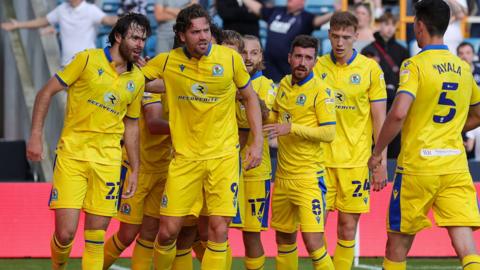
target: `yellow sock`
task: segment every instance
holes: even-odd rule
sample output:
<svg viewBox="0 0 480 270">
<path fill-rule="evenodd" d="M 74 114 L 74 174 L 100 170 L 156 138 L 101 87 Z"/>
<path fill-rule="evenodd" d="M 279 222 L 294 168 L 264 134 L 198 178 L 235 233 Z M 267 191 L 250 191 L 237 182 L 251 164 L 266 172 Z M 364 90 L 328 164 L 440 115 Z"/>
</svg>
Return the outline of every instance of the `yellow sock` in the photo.
<svg viewBox="0 0 480 270">
<path fill-rule="evenodd" d="M 265 260 L 265 256 L 263 255 L 261 256 L 256 258 L 252 258 L 246 257 L 245 260 L 245 266 L 246 270 L 263 270 L 264 268 Z"/>
<path fill-rule="evenodd" d="M 322 247 L 310 253 L 310 256 L 312 260 L 314 268 L 314 270 L 334 270 L 336 269 L 333 264 L 332 260 L 324 246 L 322 246 Z"/>
<path fill-rule="evenodd" d="M 336 270 L 350 270 L 352 267 L 353 260 L 354 254 L 355 240 L 344 240 L 338 239 L 337 243 L 334 257 L 333 262 Z"/>
<path fill-rule="evenodd" d="M 194 250 L 196 257 L 199 262 L 202 262 L 205 251 L 207 246 L 207 242 L 203 241 L 195 241 L 192 245 L 192 249 Z"/>
<path fill-rule="evenodd" d="M 464 270 L 479 270 L 480 268 L 480 256 L 476 254 L 466 255 L 462 260 L 462 265 Z"/>
<path fill-rule="evenodd" d="M 279 270 L 283 270 L 298 269 L 298 255 L 297 244 L 296 243 L 289 245 L 283 244 L 279 244 L 278 247 L 278 254 L 276 258 L 276 269 Z"/>
<path fill-rule="evenodd" d="M 203 257 L 201 269 L 204 270 L 225 270 L 226 265 L 227 247 L 227 241 L 222 243 L 218 243 L 209 241 L 207 243 L 207 248 Z"/>
<path fill-rule="evenodd" d="M 61 270 L 66 269 L 67 262 L 73 245 L 73 241 L 67 245 L 65 246 L 61 245 L 56 238 L 54 233 L 50 245 L 51 249 L 51 253 L 52 269 L 55 270 Z"/>
<path fill-rule="evenodd" d="M 227 246 L 226 261 L 226 265 L 225 269 L 227 270 L 231 270 L 232 262 L 232 251 L 230 246 L 227 240 Z"/>
<path fill-rule="evenodd" d="M 85 230 L 84 234 L 85 242 L 85 246 L 82 259 L 82 270 L 103 270 L 104 254 L 104 242 L 105 230 Z"/>
<path fill-rule="evenodd" d="M 391 261 L 386 258 L 384 258 L 383 267 L 384 270 L 406 270 L 406 261 L 400 262 L 395 262 Z"/>
<path fill-rule="evenodd" d="M 137 238 L 134 248 L 132 256 L 131 263 L 132 270 L 146 270 L 144 269 L 150 270 L 151 268 L 152 263 L 153 259 L 153 247 L 154 243 L 140 238 Z"/>
<path fill-rule="evenodd" d="M 176 256 L 173 263 L 172 270 L 193 270 L 193 264 L 191 252 L 192 250 L 190 247 L 189 249 L 177 250 L 176 252 Z"/>
<path fill-rule="evenodd" d="M 170 270 L 173 264 L 176 254 L 176 241 L 171 244 L 166 246 L 160 246 L 158 242 L 159 241 L 155 241 L 154 246 L 154 255 L 153 259 L 155 266 L 154 264 L 154 269 L 159 270 Z"/>
<path fill-rule="evenodd" d="M 105 242 L 104 251 L 104 258 L 103 269 L 109 269 L 110 266 L 114 264 L 114 262 L 118 259 L 121 254 L 126 248 L 126 247 L 118 238 L 118 236 L 116 232 L 112 237 L 111 237 Z"/>
</svg>

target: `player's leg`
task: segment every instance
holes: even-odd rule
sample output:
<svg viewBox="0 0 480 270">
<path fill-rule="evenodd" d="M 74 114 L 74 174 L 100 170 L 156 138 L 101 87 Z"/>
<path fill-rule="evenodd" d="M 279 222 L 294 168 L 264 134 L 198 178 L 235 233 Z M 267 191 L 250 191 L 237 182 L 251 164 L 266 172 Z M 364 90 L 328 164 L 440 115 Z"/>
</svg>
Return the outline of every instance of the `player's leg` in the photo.
<svg viewBox="0 0 480 270">
<path fill-rule="evenodd" d="M 131 266 L 132 264 L 132 270 L 150 270 L 151 268 L 153 257 L 153 248 L 156 235 L 158 231 L 159 225 L 159 217 L 153 217 L 148 215 L 144 215 L 138 238 L 137 239 L 133 250 L 132 259 Z"/>
<path fill-rule="evenodd" d="M 360 214 L 344 213 L 338 210 L 337 240 L 337 244 L 335 252 L 334 261 L 335 269 L 342 270 L 347 270 L 351 269 L 353 261 L 355 244 L 355 237 Z"/>
<path fill-rule="evenodd" d="M 189 223 L 183 226 L 178 236 L 177 241 L 177 251 L 175 259 L 173 265 L 172 270 L 193 270 L 192 253 L 192 245 L 196 239 L 197 233 L 197 225 Z"/>
<path fill-rule="evenodd" d="M 406 261 L 407 255 L 412 245 L 415 235 L 412 235 L 400 233 L 388 232 L 388 238 L 386 246 L 386 252 L 384 260 L 383 265 L 384 270 L 406 270 Z"/>
<path fill-rule="evenodd" d="M 275 235 L 276 235 L 277 252 L 276 261 L 276 270 L 294 270 L 298 269 L 298 252 L 296 239 L 297 237 L 297 231 L 291 232 L 282 232 L 277 230 Z"/>
<path fill-rule="evenodd" d="M 77 229 L 80 212 L 87 190 L 87 180 L 88 176 L 86 173 L 88 164 L 85 162 L 68 159 L 58 156 L 56 159 L 53 176 L 53 184 L 49 204 L 50 208 L 55 210 L 55 231 L 52 237 L 51 246 L 52 269 L 65 269 L 67 264 L 68 258 L 73 244 L 73 240 Z"/>
<path fill-rule="evenodd" d="M 118 231 L 113 235 L 105 242 L 104 253 L 104 261 L 103 268 L 104 270 L 108 269 L 118 259 L 121 254 L 135 239 L 140 229 L 140 224 L 131 224 L 123 222 L 120 222 L 120 226 Z"/>
<path fill-rule="evenodd" d="M 207 165 L 208 175 L 205 179 L 204 186 L 204 192 L 208 210 L 209 217 L 208 236 L 207 248 L 202 261 L 202 269 L 215 270 L 224 270 L 226 266 L 228 245 L 227 241 L 228 233 L 228 227 L 232 219 L 237 213 L 238 206 L 239 178 L 240 174 L 239 157 L 237 153 L 232 155 L 216 159 L 208 160 Z"/>
<path fill-rule="evenodd" d="M 199 241 L 196 245 L 194 242 L 194 250 L 196 254 L 197 259 L 201 262 L 205 253 L 207 247 L 208 237 L 208 229 L 209 219 L 207 211 L 205 206 L 202 210 L 202 212 L 205 211 L 205 213 L 201 213 L 198 220 L 198 235 Z"/>
<path fill-rule="evenodd" d="M 87 212 L 85 216 L 85 229 L 84 234 L 85 242 L 85 246 L 82 258 L 82 270 L 98 270 L 103 269 L 105 232 L 108 227 L 111 217 L 109 216 L 102 216 L 90 213 Z"/>
<path fill-rule="evenodd" d="M 480 227 L 480 220 L 479 207 L 477 201 L 477 197 L 476 190 L 469 173 L 445 175 L 440 177 L 441 188 L 433 206 L 435 219 L 438 225 L 447 228 L 454 248 L 459 258 L 462 262 L 463 268 L 469 270 L 476 269 L 480 269 L 480 257 L 477 252 L 472 228 L 476 228 Z"/>
</svg>

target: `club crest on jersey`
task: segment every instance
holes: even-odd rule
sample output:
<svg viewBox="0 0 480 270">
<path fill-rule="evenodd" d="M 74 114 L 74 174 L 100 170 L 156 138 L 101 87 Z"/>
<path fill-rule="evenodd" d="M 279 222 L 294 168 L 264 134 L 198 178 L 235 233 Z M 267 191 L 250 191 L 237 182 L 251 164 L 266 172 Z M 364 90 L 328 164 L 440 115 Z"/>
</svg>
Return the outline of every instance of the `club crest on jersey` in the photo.
<svg viewBox="0 0 480 270">
<path fill-rule="evenodd" d="M 124 203 L 124 205 L 123 203 L 120 209 L 120 212 L 126 215 L 130 215 L 131 211 L 131 207 L 128 203 Z"/>
<path fill-rule="evenodd" d="M 223 76 L 224 70 L 223 66 L 219 64 L 217 64 L 213 66 L 212 71 L 212 75 L 215 76 Z"/>
<path fill-rule="evenodd" d="M 306 101 L 306 96 L 304 94 L 300 94 L 297 98 L 296 103 L 297 105 L 304 106 L 304 105 Z"/>
<path fill-rule="evenodd" d="M 361 80 L 361 76 L 358 74 L 352 74 L 350 77 L 350 83 L 353 84 L 360 84 Z"/>
<path fill-rule="evenodd" d="M 184 71 L 185 67 L 185 65 L 184 64 L 180 64 L 179 67 L 182 73 Z"/>
<path fill-rule="evenodd" d="M 161 205 L 162 208 L 166 208 L 168 205 L 168 198 L 166 194 L 163 194 L 162 198 Z"/>
<path fill-rule="evenodd" d="M 104 103 L 109 106 L 116 106 L 120 100 L 118 96 L 111 92 L 108 92 L 104 94 Z"/>
<path fill-rule="evenodd" d="M 129 80 L 127 83 L 126 88 L 128 91 L 133 92 L 135 89 L 135 85 L 133 80 Z"/>
<path fill-rule="evenodd" d="M 50 201 L 54 201 L 58 200 L 58 190 L 55 188 L 53 188 L 51 192 Z"/>
<path fill-rule="evenodd" d="M 192 85 L 191 90 L 192 92 L 195 96 L 204 97 L 207 95 L 207 86 L 203 84 L 197 83 L 196 83 Z"/>
</svg>

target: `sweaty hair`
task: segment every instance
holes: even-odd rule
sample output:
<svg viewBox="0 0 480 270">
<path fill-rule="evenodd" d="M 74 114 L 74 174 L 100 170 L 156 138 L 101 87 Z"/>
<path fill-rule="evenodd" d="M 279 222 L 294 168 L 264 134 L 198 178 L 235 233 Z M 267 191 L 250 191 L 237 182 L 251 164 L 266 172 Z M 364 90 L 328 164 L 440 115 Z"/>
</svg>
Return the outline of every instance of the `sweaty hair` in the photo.
<svg viewBox="0 0 480 270">
<path fill-rule="evenodd" d="M 315 38 L 308 35 L 298 35 L 293 41 L 291 45 L 290 52 L 291 53 L 292 53 L 295 47 L 308 48 L 314 48 L 315 50 L 315 56 L 317 55 L 318 51 L 318 40 Z"/>
<path fill-rule="evenodd" d="M 442 0 L 423 0 L 415 3 L 415 16 L 417 21 L 421 21 L 426 26 L 428 33 L 432 36 L 442 36 L 444 35 L 449 24 L 450 18 L 450 8 L 446 2 Z"/>
<path fill-rule="evenodd" d="M 259 43 L 260 47 L 260 51 L 262 54 L 262 61 L 258 68 L 258 70 L 265 70 L 265 65 L 263 61 L 263 51 L 262 44 L 260 40 L 257 36 L 251 35 L 244 35 L 243 38 L 244 42 L 245 40 L 254 41 L 255 41 Z"/>
<path fill-rule="evenodd" d="M 457 55 L 459 52 L 459 50 L 463 47 L 467 46 L 471 48 L 473 53 L 475 53 L 475 50 L 472 44 L 468 42 L 463 41 L 465 42 L 461 42 L 458 46 L 456 50 L 457 50 Z"/>
<path fill-rule="evenodd" d="M 336 11 L 332 16 L 330 20 L 330 29 L 335 30 L 341 30 L 349 27 L 353 27 L 355 32 L 357 31 L 358 27 L 358 19 L 351 12 L 347 11 Z"/>
<path fill-rule="evenodd" d="M 241 34 L 233 30 L 223 30 L 222 33 L 222 40 L 221 44 L 225 44 L 234 46 L 238 48 L 239 53 L 241 53 L 244 49 L 244 42 L 242 37 Z"/>
<path fill-rule="evenodd" d="M 200 18 L 205 18 L 210 26 L 212 23 L 211 18 L 208 13 L 201 5 L 197 4 L 193 4 L 181 10 L 177 16 L 175 26 L 174 24 L 173 29 L 176 35 L 181 32 L 181 33 L 185 33 L 187 30 L 192 24 L 191 20 L 195 19 Z"/>
<path fill-rule="evenodd" d="M 116 34 L 120 34 L 124 39 L 129 29 L 138 27 L 145 32 L 148 38 L 151 34 L 151 29 L 149 21 L 147 17 L 141 14 L 137 13 L 127 13 L 119 18 L 117 22 L 114 26 L 109 34 L 108 39 L 111 46 L 116 42 L 115 37 Z"/>
</svg>

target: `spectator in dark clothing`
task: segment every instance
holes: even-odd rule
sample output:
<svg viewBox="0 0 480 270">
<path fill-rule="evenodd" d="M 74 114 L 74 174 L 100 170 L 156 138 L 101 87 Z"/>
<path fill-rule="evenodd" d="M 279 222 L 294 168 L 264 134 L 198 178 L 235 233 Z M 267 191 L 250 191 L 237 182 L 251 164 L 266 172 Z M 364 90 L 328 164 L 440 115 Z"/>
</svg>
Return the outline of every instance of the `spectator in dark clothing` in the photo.
<svg viewBox="0 0 480 270">
<path fill-rule="evenodd" d="M 475 52 L 474 48 L 472 44 L 468 42 L 461 42 L 457 48 L 457 56 L 459 57 L 470 65 L 473 76 L 478 86 L 480 86 L 480 62 L 476 61 L 475 60 L 474 62 Z"/>
<path fill-rule="evenodd" d="M 217 1 L 216 6 L 218 14 L 223 20 L 223 29 L 233 30 L 243 35 L 250 35 L 259 36 L 259 18 L 254 14 L 249 12 L 246 6 L 241 1 L 235 0 L 220 0 L 222 1 Z M 262 1 L 258 1 L 259 3 L 264 2 Z"/>
<path fill-rule="evenodd" d="M 311 35 L 314 29 L 321 27 L 324 23 L 328 22 L 332 14 L 316 15 L 308 12 L 304 10 L 305 0 L 287 0 L 287 7 L 273 7 L 269 8 L 254 0 L 243 0 L 244 5 L 253 13 L 268 23 L 268 29 L 266 47 L 264 54 L 266 64 L 266 68 L 265 72 L 266 76 L 278 83 L 286 74 L 290 73 L 290 65 L 288 64 L 287 57 L 290 50 L 290 44 L 296 36 L 302 34 Z"/>
<path fill-rule="evenodd" d="M 396 93 L 399 81 L 399 68 L 404 60 L 408 58 L 409 56 L 408 50 L 395 41 L 396 26 L 397 20 L 391 13 L 387 12 L 378 19 L 379 25 L 379 31 L 373 34 L 376 40 L 363 49 L 361 53 L 367 56 L 375 58 L 380 65 L 384 73 L 387 92 L 387 110 L 391 107 Z M 400 150 L 400 136 L 398 135 L 388 147 L 388 158 L 397 158 Z"/>
</svg>

